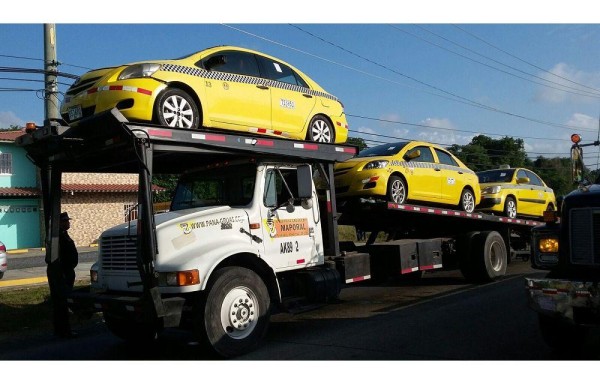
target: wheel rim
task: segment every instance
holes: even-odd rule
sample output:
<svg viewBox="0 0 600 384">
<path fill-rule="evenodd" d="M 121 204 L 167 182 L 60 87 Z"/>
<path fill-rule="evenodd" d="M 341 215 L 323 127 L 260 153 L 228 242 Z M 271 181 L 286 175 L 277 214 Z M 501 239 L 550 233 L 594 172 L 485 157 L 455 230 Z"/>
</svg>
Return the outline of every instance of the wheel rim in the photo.
<svg viewBox="0 0 600 384">
<path fill-rule="evenodd" d="M 256 326 L 259 313 L 258 299 L 254 292 L 246 287 L 239 287 L 233 289 L 225 296 L 221 308 L 221 323 L 224 330 L 228 336 L 234 339 L 242 339 L 250 335 Z"/>
<path fill-rule="evenodd" d="M 516 218 L 517 212 L 516 208 L 516 204 L 513 200 L 509 200 L 508 202 L 507 200 L 507 209 L 508 217 L 512 218 Z"/>
<path fill-rule="evenodd" d="M 471 193 L 467 192 L 463 194 L 463 202 L 462 200 L 463 207 L 466 212 L 470 213 L 474 211 L 475 205 L 474 197 Z"/>
<path fill-rule="evenodd" d="M 502 248 L 500 243 L 494 240 L 490 245 L 489 253 L 489 257 L 490 265 L 494 271 L 498 272 L 502 269 L 503 263 L 502 256 L 501 258 L 502 252 Z"/>
<path fill-rule="evenodd" d="M 321 119 L 317 119 L 312 123 L 311 130 L 311 134 L 313 141 L 317 142 L 332 143 L 332 133 L 330 128 L 327 122 Z"/>
<path fill-rule="evenodd" d="M 396 203 L 403 203 L 405 199 L 406 195 L 406 191 L 403 183 L 399 180 L 394 180 L 391 186 L 391 193 L 392 201 Z"/>
<path fill-rule="evenodd" d="M 177 95 L 173 95 L 164 100 L 162 108 L 162 112 L 163 118 L 168 126 L 180 128 L 190 128 L 193 126 L 194 114 L 191 104 L 183 97 Z"/>
</svg>

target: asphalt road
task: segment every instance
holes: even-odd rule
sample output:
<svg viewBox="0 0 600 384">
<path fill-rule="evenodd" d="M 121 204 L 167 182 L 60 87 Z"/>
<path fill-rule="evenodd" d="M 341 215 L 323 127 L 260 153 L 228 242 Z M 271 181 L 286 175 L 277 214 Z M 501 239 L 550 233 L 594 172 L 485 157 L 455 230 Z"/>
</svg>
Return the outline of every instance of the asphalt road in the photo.
<svg viewBox="0 0 600 384">
<path fill-rule="evenodd" d="M 428 274 L 418 283 L 393 282 L 382 285 L 365 284 L 342 290 L 340 301 L 311 311 L 295 314 L 286 313 L 274 315 L 264 345 L 258 350 L 241 357 L 236 360 L 254 360 L 319 361 L 326 360 L 437 361 L 460 360 L 466 361 L 495 360 L 596 360 L 600 358 L 600 337 L 593 333 L 583 351 L 564 351 L 560 354 L 546 346 L 540 336 L 535 313 L 527 307 L 523 276 L 539 273 L 529 268 L 528 263 L 518 261 L 510 265 L 508 276 L 500 281 L 484 285 L 468 285 L 458 272 L 440 272 Z M 216 358 L 200 349 L 187 332 L 171 330 L 164 332 L 159 340 L 151 346 L 129 345 L 109 333 L 99 318 L 94 324 L 78 330 L 81 337 L 70 340 L 62 340 L 46 334 L 24 335 L 7 340 L 0 345 L 0 361 L 13 360 L 212 360 Z"/>
</svg>

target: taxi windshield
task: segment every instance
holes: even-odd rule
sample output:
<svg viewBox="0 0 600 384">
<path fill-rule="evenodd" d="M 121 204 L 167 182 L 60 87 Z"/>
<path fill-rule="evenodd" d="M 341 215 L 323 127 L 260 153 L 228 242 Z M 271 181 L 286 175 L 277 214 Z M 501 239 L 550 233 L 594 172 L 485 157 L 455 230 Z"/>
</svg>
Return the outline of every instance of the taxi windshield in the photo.
<svg viewBox="0 0 600 384">
<path fill-rule="evenodd" d="M 365 157 L 386 156 L 391 156 L 395 155 L 401 151 L 409 142 L 397 142 L 399 143 L 386 144 L 366 149 L 360 152 L 356 157 Z"/>
<path fill-rule="evenodd" d="M 478 178 L 480 183 L 501 182 L 509 182 L 512 180 L 515 170 L 513 169 L 498 169 L 496 170 L 492 170 L 480 172 L 477 173 Z"/>
</svg>

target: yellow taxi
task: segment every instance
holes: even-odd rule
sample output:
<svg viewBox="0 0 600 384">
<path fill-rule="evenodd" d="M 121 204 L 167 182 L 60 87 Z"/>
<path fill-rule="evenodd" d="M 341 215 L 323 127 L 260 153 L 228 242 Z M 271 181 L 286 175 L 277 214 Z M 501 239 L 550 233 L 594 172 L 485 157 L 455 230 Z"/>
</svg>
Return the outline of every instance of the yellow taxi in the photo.
<svg viewBox="0 0 600 384">
<path fill-rule="evenodd" d="M 548 187 L 540 177 L 530 170 L 523 168 L 512 168 L 505 166 L 498 169 L 477 172 L 482 192 L 481 204 L 477 207 L 478 210 L 501 214 L 510 218 L 515 218 L 519 216 L 523 216 L 541 218 L 545 210 L 555 210 L 557 205 L 555 195 L 552 189 Z"/>
<path fill-rule="evenodd" d="M 443 148 L 435 144 L 419 141 L 410 141 L 385 144 L 363 150 L 356 157 L 345 162 L 336 164 L 334 168 L 336 195 L 341 201 L 356 197 L 369 198 L 402 204 L 408 202 L 421 202 L 452 206 L 468 212 L 473 212 L 480 199 L 480 188 L 476 174 L 462 163 L 459 159 Z"/>
<path fill-rule="evenodd" d="M 146 61 L 106 68 L 91 70 L 75 81 L 67 91 L 61 107 L 62 119 L 75 126 L 81 119 L 117 107 L 129 121 L 150 122 L 177 128 L 196 129 L 203 127 L 224 129 L 296 139 L 327 143 L 342 143 L 347 140 L 348 126 L 342 103 L 334 96 L 328 93 L 300 70 L 274 57 L 251 50 L 232 46 L 220 46 L 207 49 L 178 59 Z"/>
</svg>

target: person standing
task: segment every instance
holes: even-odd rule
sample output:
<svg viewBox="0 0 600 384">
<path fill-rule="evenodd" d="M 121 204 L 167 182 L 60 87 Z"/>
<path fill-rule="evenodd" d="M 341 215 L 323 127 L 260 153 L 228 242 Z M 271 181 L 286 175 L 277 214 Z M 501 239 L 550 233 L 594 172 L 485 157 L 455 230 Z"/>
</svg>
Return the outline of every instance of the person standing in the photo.
<svg viewBox="0 0 600 384">
<path fill-rule="evenodd" d="M 47 274 L 53 309 L 53 323 L 55 335 L 64 338 L 70 338 L 78 336 L 71 329 L 69 319 L 69 311 L 67 301 L 67 297 L 74 287 L 75 273 L 74 269 L 78 263 L 78 254 L 74 242 L 70 237 L 67 232 L 70 227 L 70 218 L 66 212 L 60 213 L 59 250 L 59 258 L 51 263 L 49 251 L 46 255 Z"/>
</svg>

